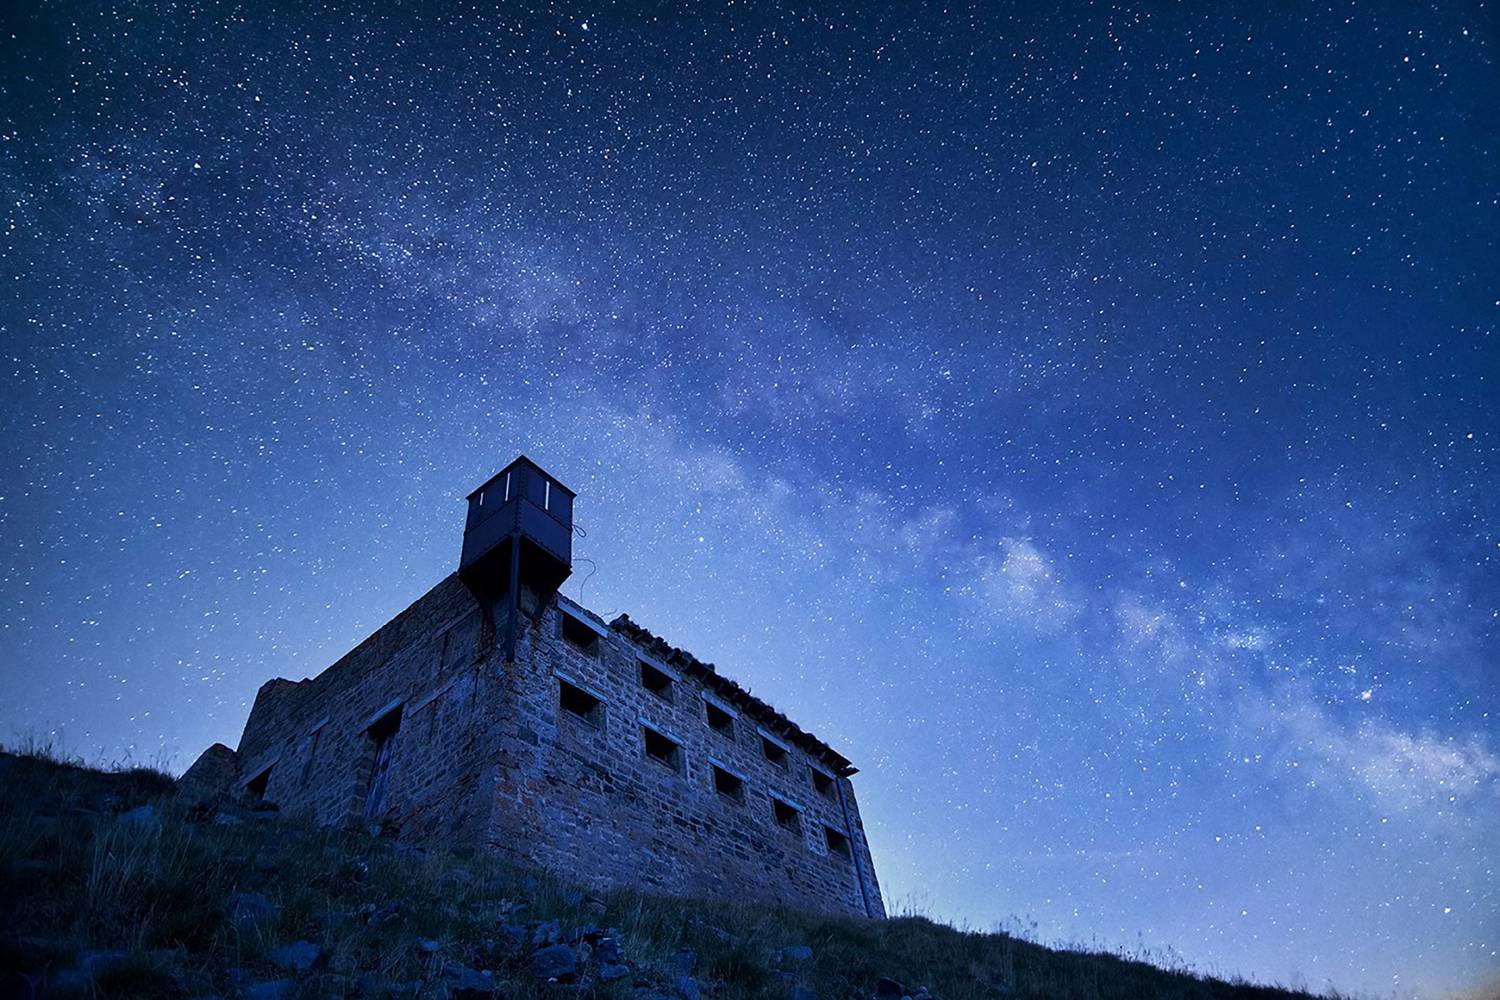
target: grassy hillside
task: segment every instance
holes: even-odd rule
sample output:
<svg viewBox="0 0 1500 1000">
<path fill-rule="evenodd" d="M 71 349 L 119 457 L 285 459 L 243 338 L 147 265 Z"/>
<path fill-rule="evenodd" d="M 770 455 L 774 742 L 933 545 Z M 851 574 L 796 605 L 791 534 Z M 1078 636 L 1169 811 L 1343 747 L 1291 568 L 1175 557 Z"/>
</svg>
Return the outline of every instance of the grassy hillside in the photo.
<svg viewBox="0 0 1500 1000">
<path fill-rule="evenodd" d="M 0 998 L 53 995 L 128 997 L 598 997 L 650 1000 L 788 1000 L 1060 998 L 1182 998 L 1268 1000 L 1310 995 L 1203 978 L 1106 955 L 1051 950 L 1007 935 L 966 933 L 918 917 L 874 921 L 822 917 L 723 900 L 691 901 L 624 892 L 588 895 L 545 873 L 514 870 L 484 856 L 426 854 L 362 832 L 311 829 L 247 804 L 197 805 L 174 796 L 172 778 L 148 769 L 103 773 L 39 755 L 0 754 L 0 992 Z"/>
</svg>

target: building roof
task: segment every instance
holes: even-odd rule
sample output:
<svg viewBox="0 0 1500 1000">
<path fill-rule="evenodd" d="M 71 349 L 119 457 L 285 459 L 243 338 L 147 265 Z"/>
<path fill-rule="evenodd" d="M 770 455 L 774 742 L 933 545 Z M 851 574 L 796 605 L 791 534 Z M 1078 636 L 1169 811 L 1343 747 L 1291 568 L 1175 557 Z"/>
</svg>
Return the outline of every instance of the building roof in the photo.
<svg viewBox="0 0 1500 1000">
<path fill-rule="evenodd" d="M 633 621 L 624 613 L 608 623 L 610 627 L 633 641 L 664 662 L 699 680 L 717 695 L 739 709 L 744 715 L 785 736 L 790 742 L 826 764 L 838 775 L 846 777 L 858 772 L 851 762 L 822 741 L 803 730 L 784 715 L 740 686 L 730 678 L 718 673 L 713 665 L 700 660 L 688 651 L 671 645 Z"/>
<path fill-rule="evenodd" d="M 481 492 L 489 488 L 498 482 L 508 473 L 519 467 L 526 468 L 534 471 L 571 497 L 576 499 L 577 493 L 562 483 L 540 466 L 522 453 L 510 463 L 473 490 L 465 498 L 471 499 Z"/>
</svg>

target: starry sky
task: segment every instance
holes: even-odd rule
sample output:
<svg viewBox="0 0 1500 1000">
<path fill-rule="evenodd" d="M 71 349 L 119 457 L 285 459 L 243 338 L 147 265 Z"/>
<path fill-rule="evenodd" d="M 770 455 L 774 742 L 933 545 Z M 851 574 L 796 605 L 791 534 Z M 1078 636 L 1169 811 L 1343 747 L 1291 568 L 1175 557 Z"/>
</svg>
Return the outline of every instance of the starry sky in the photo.
<svg viewBox="0 0 1500 1000">
<path fill-rule="evenodd" d="M 523 450 L 578 492 L 576 567 L 564 591 L 604 615 L 622 611 L 727 672 L 850 756 L 882 884 L 895 908 L 1245 976 L 1379 996 L 1447 996 L 1491 982 L 1500 968 L 1500 342 L 1497 13 L 1479 3 L 1142 4 L 625 6 L 17 2 L 0 13 L 0 739 L 49 738 L 88 758 L 186 765 L 210 741 L 234 742 L 264 679 L 313 675 L 457 567 L 465 493 Z"/>
</svg>

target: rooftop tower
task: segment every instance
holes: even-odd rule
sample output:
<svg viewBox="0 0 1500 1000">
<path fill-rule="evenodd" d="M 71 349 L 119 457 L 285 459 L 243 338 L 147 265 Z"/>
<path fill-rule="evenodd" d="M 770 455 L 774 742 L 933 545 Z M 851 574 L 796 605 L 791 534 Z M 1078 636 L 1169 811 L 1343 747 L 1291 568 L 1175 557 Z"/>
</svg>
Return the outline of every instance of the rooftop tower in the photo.
<svg viewBox="0 0 1500 1000">
<path fill-rule="evenodd" d="M 523 454 L 470 494 L 459 569 L 460 578 L 488 610 L 497 626 L 504 619 L 506 661 L 514 660 L 519 612 L 538 617 L 571 573 L 572 512 L 575 494 Z"/>
</svg>

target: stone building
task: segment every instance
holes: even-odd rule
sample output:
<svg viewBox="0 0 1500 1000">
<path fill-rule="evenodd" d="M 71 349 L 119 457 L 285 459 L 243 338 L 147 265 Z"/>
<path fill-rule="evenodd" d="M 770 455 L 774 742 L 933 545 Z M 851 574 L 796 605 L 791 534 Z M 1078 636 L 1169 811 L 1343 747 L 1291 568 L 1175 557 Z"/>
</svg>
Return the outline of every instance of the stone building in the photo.
<svg viewBox="0 0 1500 1000">
<path fill-rule="evenodd" d="M 271 679 L 259 690 L 237 750 L 212 746 L 182 778 L 185 789 L 203 792 L 237 788 L 321 824 L 379 822 L 407 841 L 448 846 L 480 845 L 595 885 L 627 885 L 679 895 L 726 894 L 771 900 L 814 911 L 883 916 L 884 909 L 850 780 L 855 770 L 844 757 L 705 663 L 621 615 L 609 623 L 556 592 L 571 568 L 572 493 L 523 456 L 471 495 L 460 568 L 318 676 L 300 681 Z"/>
</svg>

